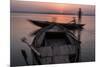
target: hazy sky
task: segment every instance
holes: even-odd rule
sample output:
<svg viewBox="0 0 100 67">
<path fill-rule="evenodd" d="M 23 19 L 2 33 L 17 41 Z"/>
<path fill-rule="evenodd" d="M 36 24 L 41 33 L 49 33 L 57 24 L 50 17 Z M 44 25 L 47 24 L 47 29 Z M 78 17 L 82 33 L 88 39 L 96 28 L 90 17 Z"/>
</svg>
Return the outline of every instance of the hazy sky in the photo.
<svg viewBox="0 0 100 67">
<path fill-rule="evenodd" d="M 21 12 L 19 11 L 30 12 L 53 12 L 66 13 L 77 13 L 78 9 L 81 8 L 82 8 L 83 14 L 85 14 L 94 15 L 95 13 L 95 6 L 93 5 L 82 5 L 76 4 L 78 5 L 74 4 L 62 4 L 58 3 L 60 4 L 56 3 L 52 3 L 40 2 L 35 2 L 29 1 L 31 2 L 26 1 L 28 2 L 21 1 L 11 0 L 11 11 L 16 12 L 14 11 L 18 11 Z"/>
</svg>

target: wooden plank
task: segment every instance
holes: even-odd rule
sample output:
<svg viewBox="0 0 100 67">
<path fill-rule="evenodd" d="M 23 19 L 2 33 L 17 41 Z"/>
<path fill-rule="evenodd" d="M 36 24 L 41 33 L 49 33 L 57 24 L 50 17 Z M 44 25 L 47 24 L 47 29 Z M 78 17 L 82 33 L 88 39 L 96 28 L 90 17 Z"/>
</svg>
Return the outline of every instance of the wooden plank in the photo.
<svg viewBox="0 0 100 67">
<path fill-rule="evenodd" d="M 38 52 L 40 53 L 42 57 L 48 56 L 52 56 L 52 51 L 51 47 L 40 47 L 42 48 L 37 48 Z"/>
<path fill-rule="evenodd" d="M 59 63 L 68 63 L 69 61 L 69 57 L 67 56 L 52 56 L 54 57 L 49 57 L 41 58 L 41 62 L 42 64 L 46 64 Z"/>
<path fill-rule="evenodd" d="M 45 58 L 41 58 L 41 60 L 40 60 L 42 64 L 51 64 L 52 62 L 51 57 L 47 57 Z"/>
<path fill-rule="evenodd" d="M 76 47 L 73 45 L 62 45 L 64 46 L 59 46 L 49 47 L 51 46 L 46 47 L 42 47 L 37 49 L 39 53 L 40 53 L 42 57 L 53 56 L 67 55 L 71 54 L 75 54 L 76 52 Z"/>
<path fill-rule="evenodd" d="M 69 61 L 69 60 L 68 56 L 56 56 L 54 59 L 54 63 L 68 63 Z"/>
<path fill-rule="evenodd" d="M 65 45 L 63 46 L 58 46 L 54 47 L 54 52 L 53 50 L 54 53 L 53 54 L 57 56 L 60 55 L 67 55 L 75 53 L 75 46 L 71 45 Z"/>
</svg>

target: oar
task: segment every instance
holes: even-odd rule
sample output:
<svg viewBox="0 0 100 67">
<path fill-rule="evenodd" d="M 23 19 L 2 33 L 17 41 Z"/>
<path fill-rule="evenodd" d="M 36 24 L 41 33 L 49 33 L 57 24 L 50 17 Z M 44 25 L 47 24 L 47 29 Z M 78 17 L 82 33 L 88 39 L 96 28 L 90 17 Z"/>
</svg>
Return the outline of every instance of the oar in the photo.
<svg viewBox="0 0 100 67">
<path fill-rule="evenodd" d="M 27 59 L 27 55 L 25 51 L 25 50 L 22 49 L 21 52 L 24 58 L 27 65 L 29 65 Z"/>
<path fill-rule="evenodd" d="M 35 58 L 39 65 L 41 65 L 41 63 L 39 59 L 39 57 L 41 57 L 40 53 L 32 46 L 28 43 L 26 38 L 25 37 L 21 39 L 21 41 L 27 44 L 31 50 L 32 51 L 32 55 L 36 57 Z M 34 65 L 34 62 L 33 63 Z"/>
<path fill-rule="evenodd" d="M 33 52 L 35 52 L 39 57 L 40 55 L 40 53 L 32 46 L 28 43 L 26 38 L 25 37 L 20 40 L 25 43 L 29 46 L 30 50 L 31 48 Z"/>
</svg>

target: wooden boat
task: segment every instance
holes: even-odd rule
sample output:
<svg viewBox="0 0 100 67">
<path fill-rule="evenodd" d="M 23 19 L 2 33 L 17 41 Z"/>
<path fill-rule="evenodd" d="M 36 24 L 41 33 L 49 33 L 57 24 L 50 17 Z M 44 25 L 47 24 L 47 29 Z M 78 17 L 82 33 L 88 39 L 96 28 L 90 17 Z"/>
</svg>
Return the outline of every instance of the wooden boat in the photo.
<svg viewBox="0 0 100 67">
<path fill-rule="evenodd" d="M 34 62 L 32 63 L 37 64 L 50 64 L 65 63 L 74 62 L 78 62 L 79 60 L 79 53 L 80 45 L 80 41 L 78 41 L 76 37 L 75 37 L 73 33 L 72 33 L 67 29 L 63 26 L 55 24 L 50 24 L 50 25 L 42 29 L 36 34 L 34 39 L 31 45 L 36 49 L 39 54 L 40 52 L 40 56 L 37 55 L 37 53 L 33 52 L 33 58 Z"/>
<path fill-rule="evenodd" d="M 83 29 L 83 26 L 86 24 L 81 24 L 69 23 L 63 23 L 65 24 L 61 23 L 58 23 L 46 21 L 42 21 L 32 20 L 27 20 L 29 21 L 33 24 L 38 25 L 36 26 L 42 27 L 42 28 L 47 26 L 51 24 L 58 24 L 64 26 L 69 29 L 71 30 L 76 29 Z"/>
<path fill-rule="evenodd" d="M 82 42 L 78 41 L 81 39 L 79 39 L 71 32 L 70 31 L 70 30 L 77 29 L 82 29 L 85 24 L 80 24 L 81 20 L 81 9 L 80 7 L 78 17 L 79 24 L 72 23 L 70 24 L 54 23 L 56 22 L 51 23 L 48 21 L 41 21 L 31 20 L 27 20 L 29 21 L 33 24 L 38 25 L 36 26 L 43 27 L 35 32 L 35 36 L 31 45 L 25 40 L 27 39 L 22 39 L 22 41 L 28 45 L 31 50 L 33 59 L 33 63 L 34 65 L 49 64 L 65 63 L 76 62 L 78 62 L 80 58 L 80 43 Z"/>
</svg>

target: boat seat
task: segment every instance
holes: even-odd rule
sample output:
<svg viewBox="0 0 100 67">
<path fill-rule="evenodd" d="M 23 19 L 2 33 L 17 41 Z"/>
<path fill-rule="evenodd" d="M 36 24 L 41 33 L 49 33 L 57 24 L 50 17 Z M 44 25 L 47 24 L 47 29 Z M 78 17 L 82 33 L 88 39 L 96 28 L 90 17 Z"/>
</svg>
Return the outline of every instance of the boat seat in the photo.
<svg viewBox="0 0 100 67">
<path fill-rule="evenodd" d="M 69 55 L 75 54 L 76 53 L 76 49 L 75 48 L 77 47 L 70 45 L 66 45 L 62 46 L 58 46 L 50 47 L 52 46 L 44 47 L 37 48 L 38 51 L 41 55 L 41 59 L 40 60 L 42 64 L 46 64 L 55 63 L 68 63 L 69 61 Z"/>
</svg>

